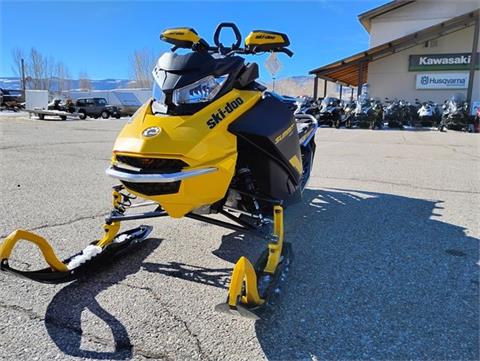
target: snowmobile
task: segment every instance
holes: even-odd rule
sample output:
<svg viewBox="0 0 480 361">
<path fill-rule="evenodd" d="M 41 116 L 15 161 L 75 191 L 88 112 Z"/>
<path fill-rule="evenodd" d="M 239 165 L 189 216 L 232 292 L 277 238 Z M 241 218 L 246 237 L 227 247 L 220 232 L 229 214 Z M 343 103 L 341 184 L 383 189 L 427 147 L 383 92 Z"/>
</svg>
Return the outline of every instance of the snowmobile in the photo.
<svg viewBox="0 0 480 361">
<path fill-rule="evenodd" d="M 254 30 L 246 38 L 242 48 L 240 31 L 234 23 L 220 23 L 214 34 L 214 46 L 210 45 L 191 28 L 166 29 L 159 38 L 174 46 L 159 58 L 153 71 L 153 97 L 138 109 L 121 131 L 114 144 L 111 164 L 105 173 L 121 182 L 113 190 L 113 209 L 105 221 L 103 237 L 87 246 L 82 252 L 62 261 L 44 238 L 25 230 L 16 230 L 4 240 L 0 249 L 0 270 L 35 281 L 53 284 L 72 281 L 88 275 L 96 268 L 143 242 L 152 230 L 152 226 L 141 226 L 119 234 L 120 222 L 158 217 L 188 218 L 266 238 L 268 246 L 255 264 L 241 256 L 233 269 L 226 302 L 216 306 L 217 311 L 258 319 L 267 305 L 290 261 L 291 247 L 284 240 L 283 213 L 286 206 L 300 201 L 312 168 L 315 149 L 314 135 L 319 125 L 313 116 L 304 114 L 294 115 L 284 102 L 267 92 L 265 87 L 258 83 L 259 69 L 257 63 L 246 63 L 242 56 L 268 52 L 282 53 L 292 56 L 287 35 L 270 31 Z M 30 241 L 39 247 L 49 267 L 36 271 L 22 271 L 9 266 L 8 258 L 19 240 Z M 142 204 L 132 204 L 134 196 L 156 207 L 153 211 L 138 213 L 128 209 Z M 221 43 L 220 36 L 224 30 L 233 31 L 236 41 L 230 47 Z"/>
</svg>

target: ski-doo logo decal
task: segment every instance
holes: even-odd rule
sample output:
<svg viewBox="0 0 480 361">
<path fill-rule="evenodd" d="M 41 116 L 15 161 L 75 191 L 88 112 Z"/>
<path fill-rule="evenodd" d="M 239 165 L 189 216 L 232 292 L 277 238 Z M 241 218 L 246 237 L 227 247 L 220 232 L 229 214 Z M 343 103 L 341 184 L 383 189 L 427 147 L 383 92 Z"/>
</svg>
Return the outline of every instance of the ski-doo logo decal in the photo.
<svg viewBox="0 0 480 361">
<path fill-rule="evenodd" d="M 206 123 L 209 128 L 212 129 L 219 123 L 223 120 L 231 113 L 235 111 L 240 105 L 244 103 L 243 98 L 239 97 L 234 100 L 230 102 L 227 102 L 224 107 L 217 110 L 217 112 L 213 113 L 210 118 Z"/>
<path fill-rule="evenodd" d="M 256 34 L 255 39 L 265 39 L 270 40 L 268 39 L 272 40 L 275 39 L 275 36 L 270 35 L 266 34 L 259 34 L 261 35 L 257 35 Z"/>
</svg>

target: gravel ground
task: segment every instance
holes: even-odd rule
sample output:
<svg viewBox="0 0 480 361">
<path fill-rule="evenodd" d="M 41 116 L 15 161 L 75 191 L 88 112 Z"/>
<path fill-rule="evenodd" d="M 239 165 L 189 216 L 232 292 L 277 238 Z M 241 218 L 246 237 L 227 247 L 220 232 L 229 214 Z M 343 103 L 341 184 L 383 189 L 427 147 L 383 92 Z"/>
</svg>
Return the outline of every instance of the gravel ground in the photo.
<svg viewBox="0 0 480 361">
<path fill-rule="evenodd" d="M 365 360 L 479 360 L 479 249 L 480 161 L 479 135 L 452 132 L 340 130 L 322 128 L 318 133 L 314 172 L 302 203 L 286 210 L 286 237 L 293 245 L 295 258 L 274 309 L 264 321 L 236 320 L 213 311 L 214 305 L 225 300 L 230 271 L 237 258 L 244 254 L 254 257 L 264 244 L 235 232 L 189 220 L 164 219 L 147 221 L 155 227 L 151 239 L 136 251 L 90 280 L 57 286 L 41 285 L 0 274 L 0 360 L 152 359 L 169 360 Z M 125 120 L 51 121 L 29 120 L 21 116 L 1 116 L 0 121 L 0 189 L 2 197 L 0 212 L 0 234 L 3 238 L 18 227 L 33 230 L 50 240 L 61 257 L 74 253 L 99 236 L 103 218 L 109 209 L 112 180 L 104 176 L 114 138 Z M 22 244 L 13 254 L 11 262 L 25 270 L 42 266 L 37 249 Z"/>
</svg>

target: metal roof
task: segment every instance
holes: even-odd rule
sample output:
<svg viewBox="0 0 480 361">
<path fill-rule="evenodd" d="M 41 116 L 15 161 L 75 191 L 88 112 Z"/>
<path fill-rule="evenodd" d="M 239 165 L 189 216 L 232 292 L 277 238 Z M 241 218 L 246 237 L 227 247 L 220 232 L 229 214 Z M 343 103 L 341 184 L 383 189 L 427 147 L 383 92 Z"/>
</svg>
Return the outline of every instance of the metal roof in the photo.
<svg viewBox="0 0 480 361">
<path fill-rule="evenodd" d="M 385 4 L 372 9 L 358 15 L 359 20 L 368 32 L 370 32 L 371 24 L 371 19 L 383 15 L 396 9 L 404 6 L 414 2 L 416 0 L 395 0 L 389 2 Z"/>
<path fill-rule="evenodd" d="M 377 46 L 310 71 L 309 74 L 314 74 L 320 78 L 341 84 L 351 86 L 357 86 L 367 81 L 368 67 L 368 63 L 407 49 L 430 40 L 438 38 L 473 25 L 476 17 L 479 17 L 480 10 L 476 10 L 453 18 L 422 30 Z"/>
</svg>

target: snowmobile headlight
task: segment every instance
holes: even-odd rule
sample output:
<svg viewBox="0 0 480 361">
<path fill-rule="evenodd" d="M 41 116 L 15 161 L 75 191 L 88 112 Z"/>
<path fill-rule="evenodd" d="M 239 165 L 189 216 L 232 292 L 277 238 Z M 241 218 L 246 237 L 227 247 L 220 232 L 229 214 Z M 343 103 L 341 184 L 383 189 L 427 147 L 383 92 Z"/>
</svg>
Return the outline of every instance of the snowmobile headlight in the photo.
<svg viewBox="0 0 480 361">
<path fill-rule="evenodd" d="M 184 104 L 189 104 L 205 102 L 212 100 L 220 91 L 228 76 L 226 75 L 216 78 L 210 75 L 184 87 L 174 90 L 172 99 L 173 103 L 177 105 Z"/>
</svg>

